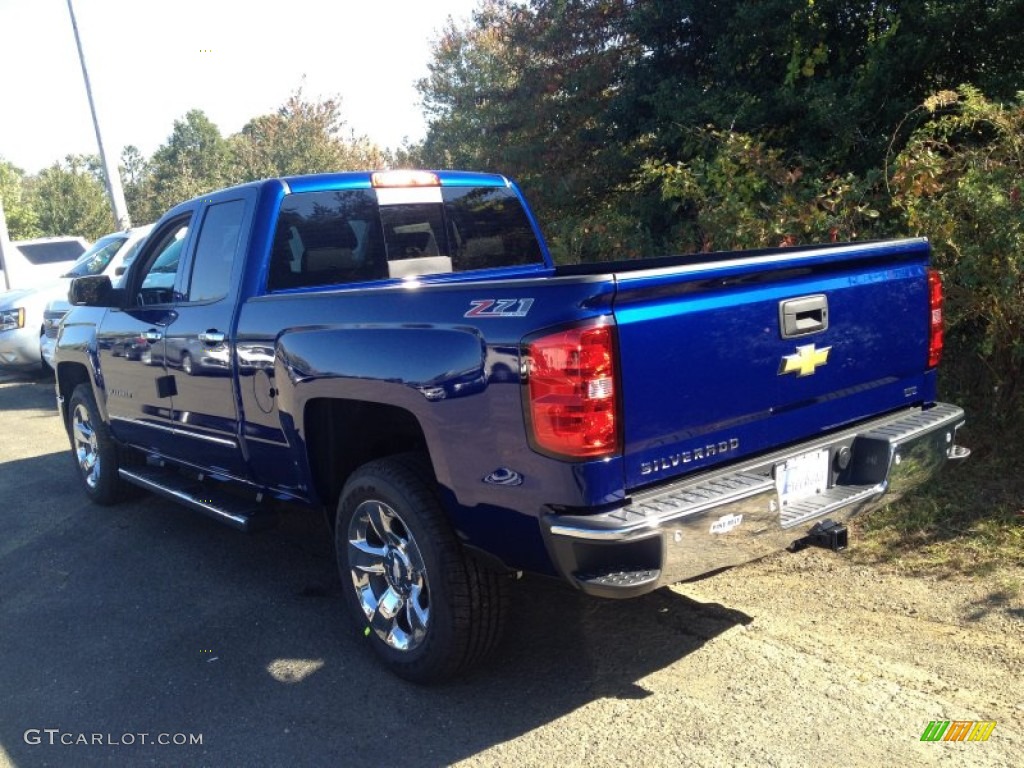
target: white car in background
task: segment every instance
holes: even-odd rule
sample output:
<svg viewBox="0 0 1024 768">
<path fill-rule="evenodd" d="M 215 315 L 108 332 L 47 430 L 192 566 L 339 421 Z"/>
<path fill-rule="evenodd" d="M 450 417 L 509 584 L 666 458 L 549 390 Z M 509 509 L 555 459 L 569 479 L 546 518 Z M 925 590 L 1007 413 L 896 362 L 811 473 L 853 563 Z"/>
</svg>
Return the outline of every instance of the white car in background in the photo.
<svg viewBox="0 0 1024 768">
<path fill-rule="evenodd" d="M 90 246 L 89 242 L 80 237 L 68 236 L 60 236 L 17 241 L 5 243 L 3 249 L 3 259 L 0 265 L 0 291 L 32 287 L 51 282 L 70 268 Z"/>
<path fill-rule="evenodd" d="M 44 312 L 51 301 L 66 301 L 71 278 L 106 273 L 113 277 L 129 257 L 133 256 L 151 228 L 149 225 L 107 235 L 101 238 L 57 279 L 35 287 L 18 289 L 0 294 L 0 369 L 31 371 L 38 370 L 47 362 L 43 348 L 47 330 Z M 52 330 L 54 341 L 58 319 Z"/>
</svg>

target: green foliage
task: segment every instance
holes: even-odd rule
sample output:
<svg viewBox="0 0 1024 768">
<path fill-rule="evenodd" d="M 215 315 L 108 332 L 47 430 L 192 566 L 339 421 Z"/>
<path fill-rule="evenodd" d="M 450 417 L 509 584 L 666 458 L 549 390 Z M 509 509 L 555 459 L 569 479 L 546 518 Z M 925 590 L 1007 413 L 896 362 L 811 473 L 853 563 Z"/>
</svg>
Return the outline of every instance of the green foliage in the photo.
<svg viewBox="0 0 1024 768">
<path fill-rule="evenodd" d="M 626 3 L 612 0 L 535 0 L 527 6 L 508 0 L 486 0 L 475 13 L 472 22 L 461 28 L 450 22 L 435 45 L 435 56 L 429 76 L 418 85 L 430 123 L 421 156 L 427 165 L 499 171 L 513 176 L 526 188 L 538 213 L 547 221 L 582 212 L 591 217 L 609 209 L 606 195 L 629 177 L 621 143 L 617 141 L 615 122 L 608 112 L 618 75 L 632 51 L 622 29 L 628 10 Z M 565 252 L 579 250 L 572 244 Z"/>
<path fill-rule="evenodd" d="M 654 249 L 648 230 L 638 224 L 638 219 L 628 207 L 628 200 L 624 197 L 610 200 L 604 207 L 593 213 L 582 212 L 576 215 L 570 214 L 555 220 L 544 228 L 555 263 L 568 264 L 635 258 L 651 253 Z"/>
<path fill-rule="evenodd" d="M 933 90 L 971 81 L 1000 99 L 1010 98 L 1020 85 L 1018 42 L 1024 32 L 1023 0 L 897 0 L 883 4 L 842 0 L 667 0 L 655 3 L 635 3 L 629 12 L 626 29 L 643 53 L 622 71 L 615 109 L 625 130 L 638 121 L 642 130 L 651 131 L 665 154 L 684 151 L 687 126 L 710 124 L 747 133 L 822 165 L 858 172 L 880 166 L 895 125 Z"/>
<path fill-rule="evenodd" d="M 30 203 L 36 217 L 39 233 L 44 236 L 77 235 L 92 241 L 114 229 L 115 223 L 98 168 L 100 163 L 94 158 L 68 155 L 63 163 L 57 163 L 41 172 L 27 184 Z"/>
<path fill-rule="evenodd" d="M 673 238 L 682 251 L 706 251 L 793 245 L 806 242 L 847 241 L 887 234 L 878 209 L 884 201 L 875 179 L 864 180 L 852 174 L 812 173 L 799 160 L 787 161 L 781 150 L 773 149 L 749 135 L 707 129 L 696 132 L 705 151 L 689 163 L 644 162 L 639 175 L 641 183 L 655 182 L 660 188 L 662 197 L 679 215 Z"/>
<path fill-rule="evenodd" d="M 158 148 L 149 162 L 139 169 L 143 176 L 132 187 L 129 197 L 135 202 L 136 209 L 131 211 L 133 219 L 141 221 L 154 221 L 165 211 L 179 203 L 206 192 L 226 186 L 240 179 L 238 171 L 232 168 L 230 146 L 217 127 L 201 110 L 190 110 L 182 120 L 176 120 L 168 140 Z"/>
<path fill-rule="evenodd" d="M 912 230 L 931 237 L 936 264 L 944 270 L 946 285 L 947 362 L 944 375 L 953 375 L 956 388 L 998 414 L 1012 413 L 1024 420 L 1024 200 L 1024 93 L 1013 103 L 1003 105 L 991 102 L 972 86 L 962 86 L 956 91 L 941 91 L 925 101 L 922 110 L 927 117 L 895 160 L 892 178 L 892 193 Z"/>
<path fill-rule="evenodd" d="M 237 183 L 275 176 L 384 167 L 389 163 L 389 156 L 366 138 L 345 133 L 339 100 L 306 101 L 299 89 L 274 113 L 252 118 L 238 134 L 225 138 L 201 110 L 192 110 L 181 120 L 175 121 L 173 132 L 148 161 L 135 146 L 125 147 L 121 160 L 121 171 L 127 204 L 135 222 L 154 221 L 174 205 L 209 191 Z"/>
<path fill-rule="evenodd" d="M 517 88 L 526 56 L 519 39 L 523 36 L 518 11 L 510 3 L 488 0 L 474 13 L 474 23 L 460 29 L 450 17 L 434 48 L 434 61 L 429 64 L 429 76 L 418 83 L 425 113 L 432 123 L 420 153 L 426 164 L 435 167 L 461 167 L 496 170 L 505 159 L 500 156 L 503 150 L 516 144 L 508 134 L 513 129 L 506 96 Z M 495 134 L 505 137 L 501 142 L 493 141 Z"/>
<path fill-rule="evenodd" d="M 429 76 L 418 84 L 430 124 L 419 158 L 430 166 L 479 168 L 510 174 L 522 184 L 553 238 L 553 250 L 568 260 L 632 255 L 636 249 L 697 249 L 719 244 L 832 236 L 841 238 L 899 231 L 898 216 L 890 217 L 880 180 L 887 151 L 900 149 L 921 116 L 911 110 L 933 90 L 972 81 L 998 99 L 1010 99 L 1021 81 L 1016 42 L 1024 35 L 1024 0 L 899 0 L 882 4 L 829 0 L 663 0 L 644 4 L 619 0 L 483 0 L 470 23 L 449 23 L 436 43 Z M 666 178 L 685 168 L 699 185 L 712 184 L 708 200 L 682 199 Z M 701 228 L 725 227 L 734 221 L 743 231 L 704 242 Z M 784 208 L 781 217 L 739 210 L 749 202 Z M 720 178 L 735 160 L 745 180 L 727 184 Z M 780 181 L 772 164 L 803 175 L 795 182 Z M 694 224 L 694 205 L 703 203 L 705 224 Z M 743 158 L 758 149 L 779 155 Z M 760 172 L 767 174 L 757 190 L 750 187 Z M 736 145 L 748 138 L 755 145 L 747 151 Z M 604 241 L 595 232 L 614 235 Z"/>
<path fill-rule="evenodd" d="M 150 171 L 150 164 L 135 145 L 127 145 L 122 151 L 119 170 L 126 203 L 133 221 L 137 225 L 151 221 L 152 212 L 148 210 L 147 203 L 148 190 L 145 183 Z"/>
<path fill-rule="evenodd" d="M 40 235 L 37 213 L 26 198 L 24 187 L 24 172 L 7 161 L 0 160 L 0 201 L 2 201 L 10 240 L 29 239 Z"/>
</svg>

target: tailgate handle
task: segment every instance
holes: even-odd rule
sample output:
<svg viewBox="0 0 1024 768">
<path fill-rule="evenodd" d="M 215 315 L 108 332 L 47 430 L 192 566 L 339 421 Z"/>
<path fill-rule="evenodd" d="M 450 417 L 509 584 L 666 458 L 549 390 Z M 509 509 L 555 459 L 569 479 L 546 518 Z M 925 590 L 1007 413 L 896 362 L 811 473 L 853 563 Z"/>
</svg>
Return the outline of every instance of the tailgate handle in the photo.
<svg viewBox="0 0 1024 768">
<path fill-rule="evenodd" d="M 822 294 L 791 299 L 780 302 L 779 307 L 779 319 L 782 338 L 793 338 L 821 332 L 828 328 L 828 310 L 827 297 Z"/>
</svg>

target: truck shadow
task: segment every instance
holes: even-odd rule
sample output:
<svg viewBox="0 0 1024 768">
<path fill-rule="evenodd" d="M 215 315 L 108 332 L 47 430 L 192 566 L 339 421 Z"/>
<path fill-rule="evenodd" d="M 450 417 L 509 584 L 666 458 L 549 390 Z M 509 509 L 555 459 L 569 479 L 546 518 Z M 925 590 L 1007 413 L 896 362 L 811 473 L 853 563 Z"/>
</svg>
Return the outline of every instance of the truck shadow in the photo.
<svg viewBox="0 0 1024 768">
<path fill-rule="evenodd" d="M 4 372 L 0 369 L 0 412 L 24 410 L 44 410 L 56 413 L 54 381 L 52 374 L 42 374 L 36 375 Z"/>
<path fill-rule="evenodd" d="M 0 697 L 0 749 L 17 765 L 81 760 L 102 763 L 120 760 L 243 765 L 281 764 L 302 753 L 307 764 L 380 765 L 385 743 L 400 744 L 404 759 L 415 765 L 449 765 L 526 734 L 601 698 L 636 699 L 654 695 L 642 685 L 645 677 L 686 657 L 729 629 L 753 621 L 749 615 L 712 603 L 699 603 L 665 589 L 631 601 L 599 601 L 536 578 L 515 584 L 506 636 L 493 660 L 464 680 L 433 688 L 416 687 L 392 676 L 377 664 L 360 631 L 342 614 L 341 587 L 324 523 L 314 513 L 296 512 L 270 531 L 246 537 L 153 496 L 105 509 L 85 501 L 65 452 L 3 464 L 0 494 L 18 503 L 0 507 L 0 528 L 9 534 L 0 547 L 0 647 L 4 648 L 7 697 Z M 65 747 L 26 743 L 26 729 L 55 727 L 71 733 L 202 733 L 202 747 L 121 746 Z"/>
</svg>

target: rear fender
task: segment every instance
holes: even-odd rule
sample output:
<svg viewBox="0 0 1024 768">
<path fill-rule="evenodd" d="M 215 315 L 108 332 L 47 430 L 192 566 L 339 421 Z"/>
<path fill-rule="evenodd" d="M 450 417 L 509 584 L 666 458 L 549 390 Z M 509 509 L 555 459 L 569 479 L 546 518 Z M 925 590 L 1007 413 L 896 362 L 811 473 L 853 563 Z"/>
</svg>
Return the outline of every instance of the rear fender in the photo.
<svg viewBox="0 0 1024 768">
<path fill-rule="evenodd" d="M 420 425 L 439 482 L 449 484 L 451 479 L 441 432 L 442 419 L 437 406 L 451 400 L 481 394 L 486 388 L 486 347 L 480 334 L 472 328 L 422 325 L 395 325 L 391 326 L 356 326 L 288 332 L 279 339 L 275 365 L 275 379 L 278 383 L 278 404 L 287 431 L 291 422 L 290 439 L 308 448 L 312 425 L 306 424 L 309 402 L 319 399 L 338 399 L 392 406 L 409 412 Z"/>
</svg>

